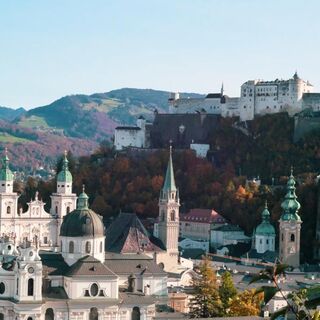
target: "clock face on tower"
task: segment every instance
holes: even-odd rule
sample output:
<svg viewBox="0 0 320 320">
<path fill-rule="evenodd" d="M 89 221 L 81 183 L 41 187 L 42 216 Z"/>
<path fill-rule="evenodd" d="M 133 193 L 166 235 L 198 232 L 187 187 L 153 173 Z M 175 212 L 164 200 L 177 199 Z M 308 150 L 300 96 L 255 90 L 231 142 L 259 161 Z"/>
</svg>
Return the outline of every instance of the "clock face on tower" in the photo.
<svg viewBox="0 0 320 320">
<path fill-rule="evenodd" d="M 34 274 L 34 268 L 33 267 L 29 267 L 28 269 L 28 273 L 32 274 L 33 272 Z"/>
</svg>

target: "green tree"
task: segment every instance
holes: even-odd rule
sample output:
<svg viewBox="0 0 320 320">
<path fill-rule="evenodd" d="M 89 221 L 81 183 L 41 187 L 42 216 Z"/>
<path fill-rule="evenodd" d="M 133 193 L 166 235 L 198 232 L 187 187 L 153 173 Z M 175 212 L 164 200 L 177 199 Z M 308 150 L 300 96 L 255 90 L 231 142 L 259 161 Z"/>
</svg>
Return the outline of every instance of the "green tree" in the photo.
<svg viewBox="0 0 320 320">
<path fill-rule="evenodd" d="M 209 258 L 204 258 L 200 265 L 199 270 L 199 278 L 194 280 L 195 296 L 191 301 L 190 310 L 190 316 L 193 318 L 206 318 L 220 316 L 222 313 L 222 304 L 219 295 L 215 270 L 211 267 Z"/>
<path fill-rule="evenodd" d="M 233 282 L 232 275 L 227 271 L 223 273 L 222 277 L 222 281 L 221 285 L 219 289 L 219 293 L 222 304 L 223 305 L 224 313 L 225 315 L 228 311 L 228 309 L 232 301 L 237 294 L 237 291 L 235 287 Z"/>
</svg>

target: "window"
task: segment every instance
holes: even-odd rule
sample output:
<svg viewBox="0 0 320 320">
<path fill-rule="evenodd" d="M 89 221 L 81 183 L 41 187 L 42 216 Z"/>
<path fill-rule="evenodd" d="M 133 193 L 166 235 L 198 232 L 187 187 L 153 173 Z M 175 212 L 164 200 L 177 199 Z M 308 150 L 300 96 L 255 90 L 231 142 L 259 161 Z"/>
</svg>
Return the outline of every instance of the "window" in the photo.
<svg viewBox="0 0 320 320">
<path fill-rule="evenodd" d="M 100 253 L 102 253 L 103 249 L 103 242 L 101 240 L 100 245 Z"/>
<path fill-rule="evenodd" d="M 55 209 L 55 214 L 58 214 L 58 206 L 56 206 Z"/>
<path fill-rule="evenodd" d="M 290 239 L 291 242 L 294 242 L 295 240 L 295 235 L 293 234 L 291 234 Z"/>
<path fill-rule="evenodd" d="M 33 296 L 34 292 L 34 279 L 30 278 L 28 281 L 28 296 Z"/>
<path fill-rule="evenodd" d="M 0 293 L 1 295 L 4 294 L 5 290 L 5 285 L 2 281 L 0 284 Z"/>
<path fill-rule="evenodd" d="M 9 214 L 11 213 L 11 207 L 9 206 L 7 206 L 7 211 L 6 209 L 8 215 Z"/>
<path fill-rule="evenodd" d="M 4 316 L 1 312 L 0 315 L 0 320 L 4 320 Z"/>
<path fill-rule="evenodd" d="M 54 312 L 52 308 L 48 308 L 46 311 L 45 316 L 45 320 L 54 320 Z"/>
<path fill-rule="evenodd" d="M 74 243 L 75 242 L 71 241 L 69 243 L 69 253 L 74 253 Z"/>
<path fill-rule="evenodd" d="M 48 237 L 46 236 L 44 236 L 43 241 L 44 244 L 48 244 Z"/>
<path fill-rule="evenodd" d="M 90 288 L 90 295 L 94 297 L 98 295 L 99 289 L 97 284 L 95 283 L 93 283 Z"/>
<path fill-rule="evenodd" d="M 33 318 L 32 317 L 28 317 L 27 320 L 33 320 Z"/>
<path fill-rule="evenodd" d="M 131 318 L 131 320 L 140 320 L 140 311 L 139 307 L 134 307 L 132 311 Z"/>
<path fill-rule="evenodd" d="M 90 311 L 89 316 L 89 320 L 98 320 L 99 318 L 98 312 L 97 308 L 93 307 L 95 308 L 91 308 Z"/>
<path fill-rule="evenodd" d="M 16 285 L 16 295 L 18 295 L 19 291 L 19 278 L 17 278 Z"/>
<path fill-rule="evenodd" d="M 266 244 L 269 244 L 269 239 L 266 239 Z"/>
<path fill-rule="evenodd" d="M 87 253 L 91 253 L 91 242 L 87 241 L 85 247 L 85 252 Z"/>
<path fill-rule="evenodd" d="M 282 233 L 281 236 L 281 241 L 284 241 L 284 237 Z"/>
<path fill-rule="evenodd" d="M 173 209 L 170 214 L 171 220 L 171 221 L 175 221 L 175 212 Z"/>
<path fill-rule="evenodd" d="M 69 205 L 66 209 L 66 212 L 67 214 L 70 213 L 70 209 Z"/>
</svg>

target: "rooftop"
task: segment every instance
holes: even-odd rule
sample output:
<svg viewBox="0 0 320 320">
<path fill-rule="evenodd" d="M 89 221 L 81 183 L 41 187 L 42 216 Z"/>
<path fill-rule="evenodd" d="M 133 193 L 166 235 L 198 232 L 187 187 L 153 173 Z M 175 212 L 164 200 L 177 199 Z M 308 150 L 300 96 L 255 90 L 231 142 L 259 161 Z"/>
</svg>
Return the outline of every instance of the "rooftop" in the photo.
<svg viewBox="0 0 320 320">
<path fill-rule="evenodd" d="M 207 223 L 212 224 L 210 223 L 218 224 L 222 224 L 226 223 L 226 219 L 216 212 L 215 210 L 211 209 L 204 209 L 194 208 L 196 209 L 192 209 L 186 214 L 180 214 L 180 221 L 186 221 L 202 223 Z"/>
</svg>

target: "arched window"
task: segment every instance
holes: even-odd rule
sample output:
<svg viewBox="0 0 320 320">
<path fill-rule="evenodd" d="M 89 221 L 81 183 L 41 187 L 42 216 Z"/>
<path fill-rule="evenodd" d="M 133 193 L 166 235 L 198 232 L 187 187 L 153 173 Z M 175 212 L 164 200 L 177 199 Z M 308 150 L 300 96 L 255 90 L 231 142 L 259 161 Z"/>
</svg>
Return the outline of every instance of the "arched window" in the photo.
<svg viewBox="0 0 320 320">
<path fill-rule="evenodd" d="M 282 232 L 281 237 L 281 241 L 284 241 L 284 236 Z"/>
<path fill-rule="evenodd" d="M 103 249 L 103 242 L 101 240 L 100 245 L 100 253 L 102 253 Z"/>
<path fill-rule="evenodd" d="M 295 240 L 295 235 L 293 234 L 291 234 L 290 239 L 291 242 L 294 242 Z"/>
<path fill-rule="evenodd" d="M 139 307 L 134 307 L 132 311 L 131 320 L 140 320 L 140 311 Z"/>
<path fill-rule="evenodd" d="M 98 313 L 98 309 L 94 307 L 90 309 L 89 318 L 89 320 L 98 320 L 99 318 Z"/>
<path fill-rule="evenodd" d="M 74 243 L 75 242 L 71 241 L 69 243 L 69 253 L 74 253 Z"/>
<path fill-rule="evenodd" d="M 7 206 L 7 211 L 6 209 L 7 213 L 7 214 L 11 214 L 11 207 L 9 206 Z"/>
<path fill-rule="evenodd" d="M 55 214 L 58 214 L 58 206 L 56 206 L 55 209 Z"/>
<path fill-rule="evenodd" d="M 70 213 L 70 209 L 69 205 L 66 209 L 66 212 L 67 214 Z"/>
<path fill-rule="evenodd" d="M 1 295 L 5 293 L 5 285 L 2 281 L 0 284 L 0 293 Z"/>
<path fill-rule="evenodd" d="M 33 320 L 33 318 L 32 317 L 28 317 L 27 320 Z"/>
<path fill-rule="evenodd" d="M 175 221 L 175 212 L 173 209 L 170 214 L 171 220 L 171 221 Z"/>
<path fill-rule="evenodd" d="M 48 308 L 46 311 L 45 316 L 45 320 L 54 320 L 54 312 L 52 308 Z"/>
<path fill-rule="evenodd" d="M 30 278 L 28 281 L 28 296 L 33 296 L 34 292 L 34 279 Z"/>
<path fill-rule="evenodd" d="M 90 253 L 91 251 L 91 242 L 87 241 L 85 247 L 85 251 L 86 253 Z"/>
</svg>

